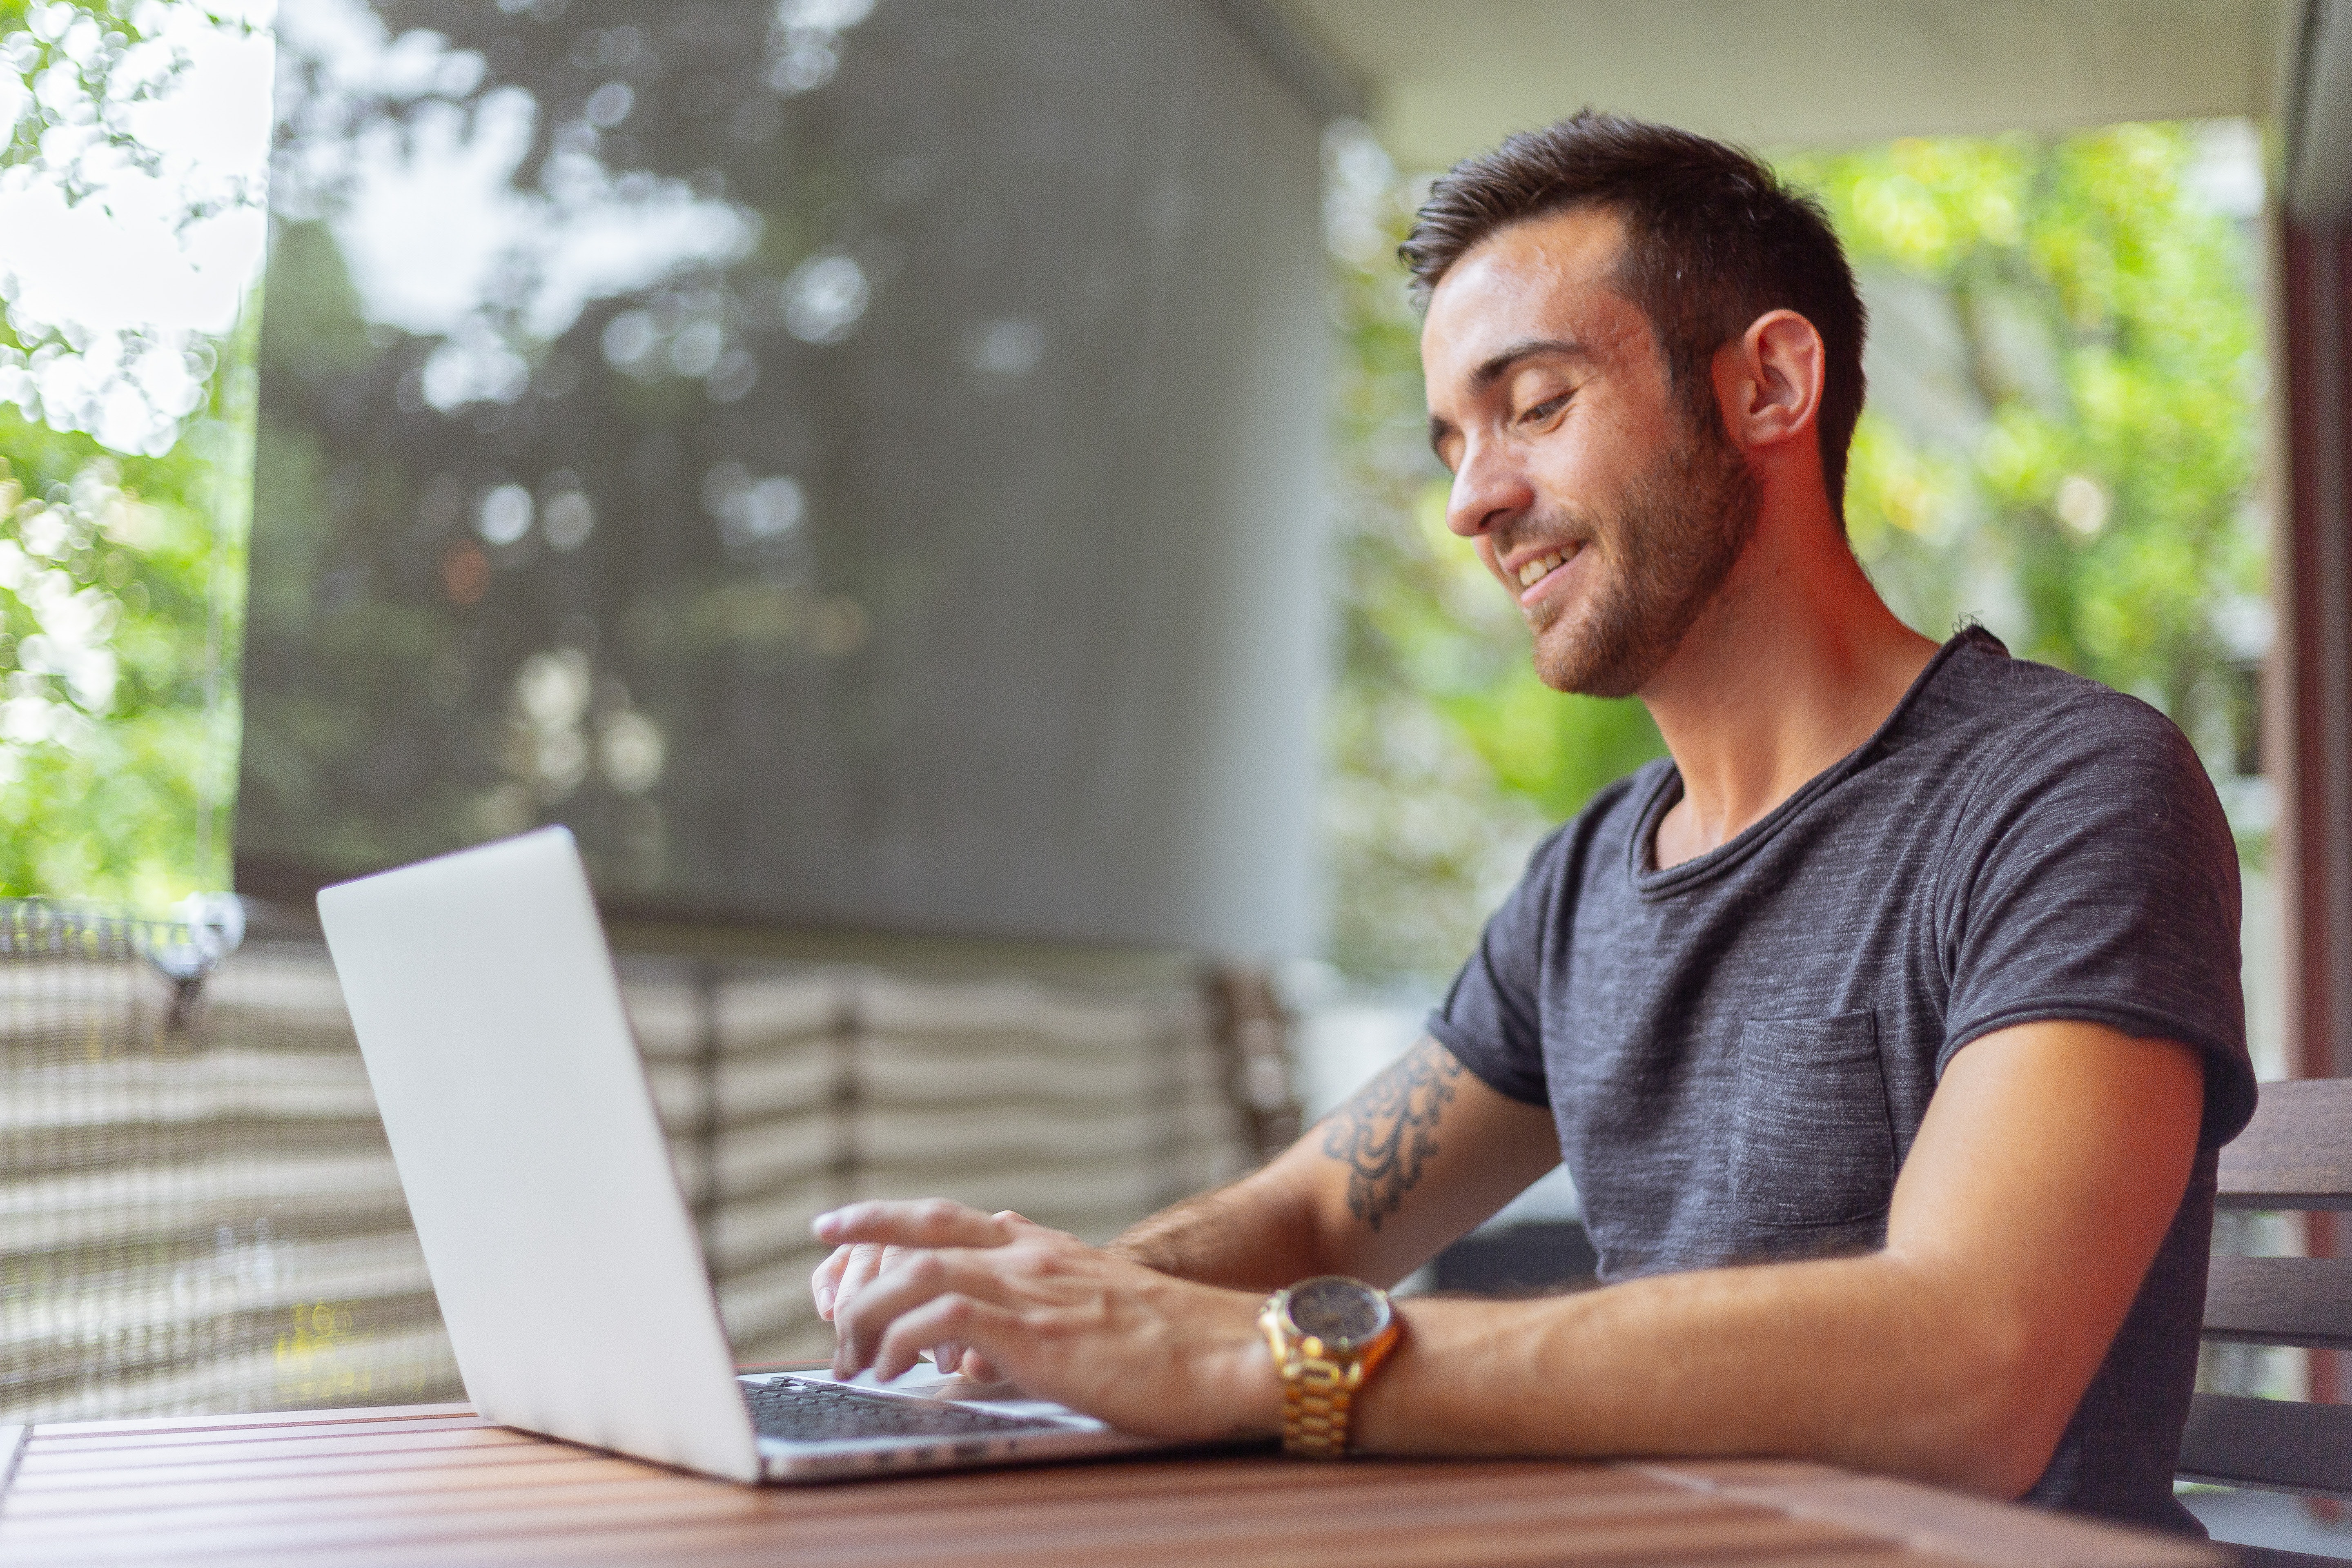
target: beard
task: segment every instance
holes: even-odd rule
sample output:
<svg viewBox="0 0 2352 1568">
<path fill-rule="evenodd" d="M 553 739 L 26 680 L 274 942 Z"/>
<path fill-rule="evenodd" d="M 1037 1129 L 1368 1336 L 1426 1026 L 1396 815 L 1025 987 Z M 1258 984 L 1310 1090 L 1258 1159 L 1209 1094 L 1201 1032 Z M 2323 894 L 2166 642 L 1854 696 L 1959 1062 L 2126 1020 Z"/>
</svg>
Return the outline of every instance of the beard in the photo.
<svg viewBox="0 0 2352 1568">
<path fill-rule="evenodd" d="M 1683 438 L 1629 482 L 1606 512 L 1583 518 L 1555 513 L 1530 521 L 1528 531 L 1541 538 L 1581 537 L 1601 568 L 1582 604 L 1537 606 L 1528 612 L 1536 670 L 1546 684 L 1560 691 L 1605 698 L 1633 696 L 1663 667 L 1726 580 L 1756 531 L 1761 489 L 1741 454 L 1717 428 L 1686 429 Z"/>
</svg>

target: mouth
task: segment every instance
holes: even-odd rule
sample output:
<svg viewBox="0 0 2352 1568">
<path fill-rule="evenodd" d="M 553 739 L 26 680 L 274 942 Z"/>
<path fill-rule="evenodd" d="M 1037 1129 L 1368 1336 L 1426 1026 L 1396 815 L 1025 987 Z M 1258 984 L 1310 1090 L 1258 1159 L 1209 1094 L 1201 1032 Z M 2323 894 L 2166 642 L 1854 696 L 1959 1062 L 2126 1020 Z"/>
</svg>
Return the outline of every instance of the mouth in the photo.
<svg viewBox="0 0 2352 1568">
<path fill-rule="evenodd" d="M 1519 589 L 1519 600 L 1524 606 L 1539 599 L 1582 552 L 1582 544 L 1571 543 L 1528 558 L 1510 572 Z"/>
</svg>

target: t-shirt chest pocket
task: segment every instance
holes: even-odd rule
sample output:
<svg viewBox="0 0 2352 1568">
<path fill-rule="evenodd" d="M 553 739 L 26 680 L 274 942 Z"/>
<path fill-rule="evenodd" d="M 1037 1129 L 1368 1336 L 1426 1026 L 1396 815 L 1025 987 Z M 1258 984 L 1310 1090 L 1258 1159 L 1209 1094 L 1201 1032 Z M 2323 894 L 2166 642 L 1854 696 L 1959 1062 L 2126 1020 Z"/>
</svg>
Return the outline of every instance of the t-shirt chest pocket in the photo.
<svg viewBox="0 0 2352 1568">
<path fill-rule="evenodd" d="M 1741 1024 L 1729 1125 L 1728 1181 L 1731 1204 L 1741 1220 L 1762 1226 L 1796 1228 L 1837 1226 L 1864 1220 L 1887 1208 L 1895 1173 L 1895 1142 L 1879 1051 L 1875 1014 L 1865 1011 L 1817 1018 L 1748 1020 Z"/>
</svg>

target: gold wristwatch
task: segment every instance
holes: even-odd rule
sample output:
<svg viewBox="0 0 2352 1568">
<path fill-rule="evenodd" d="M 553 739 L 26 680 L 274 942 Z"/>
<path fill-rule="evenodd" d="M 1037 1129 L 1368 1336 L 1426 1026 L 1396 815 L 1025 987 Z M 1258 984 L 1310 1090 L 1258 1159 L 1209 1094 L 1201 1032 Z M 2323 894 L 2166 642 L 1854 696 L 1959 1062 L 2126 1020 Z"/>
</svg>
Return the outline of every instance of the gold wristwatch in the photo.
<svg viewBox="0 0 2352 1568">
<path fill-rule="evenodd" d="M 1284 1447 L 1291 1455 L 1336 1459 L 1349 1451 L 1354 1398 L 1397 1342 L 1402 1328 L 1385 1291 L 1347 1276 L 1325 1276 L 1307 1279 L 1267 1299 L 1258 1316 L 1284 1389 Z"/>
</svg>

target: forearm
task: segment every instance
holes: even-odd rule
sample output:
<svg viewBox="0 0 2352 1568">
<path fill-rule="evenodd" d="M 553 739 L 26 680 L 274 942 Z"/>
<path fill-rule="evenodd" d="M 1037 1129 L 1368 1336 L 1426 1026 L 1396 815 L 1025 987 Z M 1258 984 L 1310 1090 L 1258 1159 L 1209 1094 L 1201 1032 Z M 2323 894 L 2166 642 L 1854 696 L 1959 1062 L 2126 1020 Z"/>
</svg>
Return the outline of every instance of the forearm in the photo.
<svg viewBox="0 0 2352 1568">
<path fill-rule="evenodd" d="M 1313 1207 L 1269 1169 L 1217 1189 L 1185 1199 L 1136 1224 L 1109 1244 L 1108 1251 L 1165 1274 L 1230 1289 L 1272 1291 L 1310 1274 L 1329 1271 Z"/>
<path fill-rule="evenodd" d="M 1438 1042 L 1426 1038 L 1264 1169 L 1214 1192 L 1179 1204 L 1139 1224 L 1112 1244 L 1113 1252 L 1161 1272 L 1224 1287 L 1271 1291 L 1316 1274 L 1345 1274 L 1391 1285 L 1466 1229 L 1485 1218 L 1558 1161 L 1557 1136 L 1548 1111 L 1507 1100 L 1469 1074 Z"/>
<path fill-rule="evenodd" d="M 2071 1367 L 2040 1365 L 2019 1321 L 1947 1270 L 1885 1255 L 1662 1276 L 1565 1297 L 1505 1303 L 1423 1299 L 1400 1304 L 1407 1335 L 1366 1394 L 1359 1415 L 1360 1442 L 1370 1450 L 1418 1453 L 1788 1457 L 1818 1460 L 2012 1497 L 2038 1476 L 2081 1390 Z"/>
</svg>

